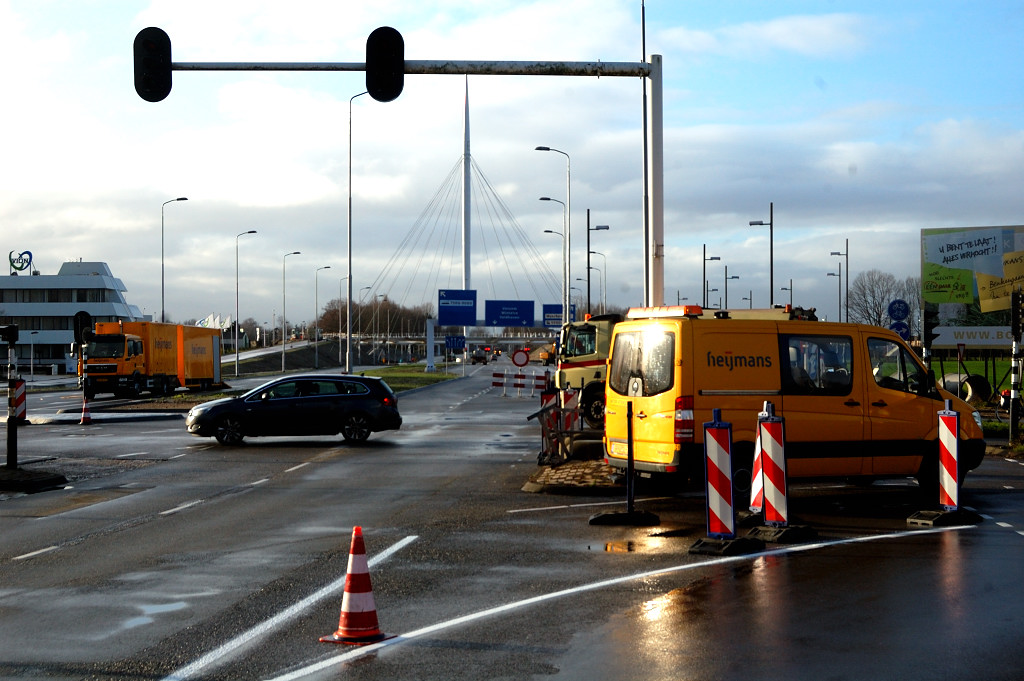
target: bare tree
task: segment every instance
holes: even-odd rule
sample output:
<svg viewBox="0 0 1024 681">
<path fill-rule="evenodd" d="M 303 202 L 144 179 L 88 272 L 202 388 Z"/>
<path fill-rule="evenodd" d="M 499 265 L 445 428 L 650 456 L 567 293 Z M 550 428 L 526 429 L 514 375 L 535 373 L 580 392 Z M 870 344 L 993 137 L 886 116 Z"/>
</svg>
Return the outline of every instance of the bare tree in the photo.
<svg viewBox="0 0 1024 681">
<path fill-rule="evenodd" d="M 872 269 L 858 274 L 852 282 L 848 299 L 851 321 L 884 327 L 888 327 L 888 307 L 890 302 L 904 295 L 909 281 L 899 282 L 894 275 L 876 269 Z M 909 301 L 912 310 L 914 304 Z"/>
</svg>

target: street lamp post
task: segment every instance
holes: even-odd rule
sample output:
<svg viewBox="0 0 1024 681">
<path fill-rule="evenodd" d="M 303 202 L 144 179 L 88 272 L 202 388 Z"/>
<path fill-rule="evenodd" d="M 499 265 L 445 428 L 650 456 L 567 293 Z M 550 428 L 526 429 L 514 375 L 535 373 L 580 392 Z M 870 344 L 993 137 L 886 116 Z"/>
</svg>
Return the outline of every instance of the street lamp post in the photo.
<svg viewBox="0 0 1024 681">
<path fill-rule="evenodd" d="M 793 286 L 792 279 L 789 279 L 789 287 L 781 287 L 780 290 L 789 292 L 789 304 L 792 309 L 793 303 Z"/>
<path fill-rule="evenodd" d="M 704 296 L 702 302 L 702 307 L 707 307 L 708 303 L 707 296 L 707 288 L 708 286 L 706 272 L 706 263 L 709 261 L 716 261 L 720 260 L 720 256 L 714 256 L 710 257 L 706 256 L 706 243 L 703 246 L 703 270 L 702 289 L 704 292 Z"/>
<path fill-rule="evenodd" d="M 165 303 L 164 248 L 164 207 L 169 203 L 179 201 L 188 201 L 187 197 L 181 197 L 170 200 L 164 202 L 161 207 L 161 323 L 166 322 L 165 309 Z"/>
<path fill-rule="evenodd" d="M 587 268 L 587 314 L 592 313 L 591 302 L 591 293 L 590 272 L 591 268 L 590 263 L 590 255 L 592 251 L 590 249 L 590 232 L 595 231 L 603 231 L 611 229 L 608 225 L 598 225 L 592 228 L 590 226 L 590 209 L 587 209 L 587 237 L 586 241 L 587 251 L 587 258 L 586 262 Z"/>
<path fill-rule="evenodd" d="M 732 276 L 728 275 L 728 267 L 729 266 L 725 265 L 724 270 L 724 298 L 723 309 L 728 309 L 728 281 L 731 279 L 737 279 L 741 278 L 737 275 Z"/>
<path fill-rule="evenodd" d="M 591 254 L 599 255 L 602 257 L 603 263 L 601 270 L 602 274 L 601 282 L 602 282 L 602 303 L 601 314 L 607 314 L 607 293 L 606 289 L 607 285 L 607 260 L 604 253 L 595 251 L 590 251 Z"/>
<path fill-rule="evenodd" d="M 286 258 L 292 255 L 299 255 L 301 252 L 296 251 L 284 254 L 282 268 L 282 345 L 281 364 L 282 374 L 285 370 L 285 355 L 287 336 L 286 296 Z"/>
<path fill-rule="evenodd" d="M 34 336 L 38 335 L 39 331 L 29 331 L 30 349 L 30 380 L 34 382 Z"/>
<path fill-rule="evenodd" d="M 318 289 L 318 273 L 322 270 L 331 268 L 331 266 L 324 266 L 316 269 L 314 274 L 315 282 L 314 288 L 315 290 L 315 300 L 313 322 L 313 340 L 314 362 L 314 368 L 318 370 L 318 360 L 319 350 L 318 346 L 319 336 L 319 316 Z"/>
<path fill-rule="evenodd" d="M 827 276 L 832 277 L 838 277 L 838 312 L 837 310 L 840 322 L 842 319 L 842 262 L 838 262 L 838 273 L 831 272 L 827 273 Z"/>
<path fill-rule="evenodd" d="M 346 307 L 347 311 L 346 320 L 346 346 L 345 373 L 351 373 L 351 349 L 352 281 L 352 104 L 355 98 L 367 94 L 365 91 L 351 97 L 349 101 L 349 134 L 348 157 L 348 210 L 347 233 L 347 284 Z"/>
<path fill-rule="evenodd" d="M 710 288 L 709 282 L 705 282 L 705 293 L 704 298 L 707 302 L 708 297 L 711 292 L 716 292 L 719 290 L 716 288 Z"/>
<path fill-rule="evenodd" d="M 749 304 L 748 308 L 752 310 L 752 289 L 748 291 L 748 296 L 743 298 L 743 300 L 747 300 Z"/>
<path fill-rule="evenodd" d="M 848 237 L 845 241 L 845 252 L 833 251 L 829 255 L 836 256 L 845 257 L 847 276 L 845 304 L 845 321 L 849 323 L 849 281 L 850 277 L 849 260 L 849 252 Z"/>
<path fill-rule="evenodd" d="M 769 308 L 774 307 L 774 276 L 773 233 L 773 202 L 770 202 L 770 218 L 767 224 L 770 229 L 770 280 L 769 284 L 770 296 L 770 303 Z M 749 226 L 765 226 L 766 224 L 763 220 L 749 221 Z"/>
<path fill-rule="evenodd" d="M 570 262 L 571 246 L 571 162 L 569 154 L 557 149 L 545 146 L 537 146 L 534 150 L 543 151 L 549 151 L 561 154 L 566 157 L 566 200 L 563 204 L 564 211 L 565 251 L 564 257 L 565 265 L 564 277 L 566 282 L 566 288 L 564 294 L 564 303 L 565 307 L 563 324 L 570 320 L 569 311 L 569 281 L 571 281 L 571 266 Z M 541 200 L 552 200 L 543 197 Z"/>
<path fill-rule="evenodd" d="M 546 233 L 557 233 L 563 236 L 563 260 L 562 264 L 563 276 L 563 291 L 562 295 L 563 315 L 563 325 L 567 323 L 570 319 L 569 310 L 569 280 L 570 275 L 568 249 L 568 230 L 565 229 L 566 223 L 566 204 L 560 200 L 547 197 L 540 197 L 540 201 L 553 201 L 561 204 L 563 208 L 563 232 L 557 232 L 553 230 L 545 230 Z"/>
<path fill-rule="evenodd" d="M 235 325 L 234 332 L 235 372 L 235 377 L 239 376 L 239 337 L 238 333 L 239 317 L 239 237 L 249 234 L 256 234 L 257 230 L 250 230 L 236 235 L 235 262 L 236 287 L 235 298 Z"/>
</svg>

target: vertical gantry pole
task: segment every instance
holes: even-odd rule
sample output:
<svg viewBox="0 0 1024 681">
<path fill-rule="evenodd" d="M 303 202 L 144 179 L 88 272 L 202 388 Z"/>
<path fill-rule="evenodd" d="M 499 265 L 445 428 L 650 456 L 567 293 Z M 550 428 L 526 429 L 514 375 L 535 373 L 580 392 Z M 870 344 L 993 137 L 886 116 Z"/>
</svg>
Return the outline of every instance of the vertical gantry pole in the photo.
<svg viewBox="0 0 1024 681">
<path fill-rule="evenodd" d="M 663 131 L 662 93 L 662 55 L 650 55 L 650 72 L 647 83 L 650 106 L 648 114 L 650 119 L 648 130 L 649 140 L 648 145 L 650 157 L 648 166 L 649 204 L 647 212 L 650 225 L 645 226 L 648 236 L 647 240 L 646 267 L 645 306 L 664 306 L 664 230 Z"/>
</svg>

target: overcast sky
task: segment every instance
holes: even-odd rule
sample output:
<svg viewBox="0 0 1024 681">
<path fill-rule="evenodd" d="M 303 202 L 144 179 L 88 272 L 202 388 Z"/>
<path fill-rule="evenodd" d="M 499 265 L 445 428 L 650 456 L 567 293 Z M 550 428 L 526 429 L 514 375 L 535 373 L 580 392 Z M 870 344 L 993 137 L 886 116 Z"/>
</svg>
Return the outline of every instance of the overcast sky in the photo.
<svg viewBox="0 0 1024 681">
<path fill-rule="evenodd" d="M 161 205 L 177 196 L 189 199 L 164 206 L 167 314 L 176 321 L 235 313 L 235 242 L 239 245 L 240 315 L 269 323 L 282 312 L 282 269 L 286 266 L 287 318 L 296 323 L 313 318 L 314 305 L 338 298 L 346 268 L 349 98 L 365 90 L 362 72 L 175 72 L 172 93 L 161 103 L 144 102 L 133 90 L 132 42 L 139 29 L 156 25 L 169 33 L 175 62 L 362 62 L 367 35 L 377 26 L 392 25 L 404 35 L 407 59 L 639 62 L 643 57 L 640 0 L 385 1 L 0 0 L 0 131 L 0 231 L 6 251 L 30 251 L 41 274 L 53 274 L 68 260 L 105 261 L 126 286 L 129 303 L 160 317 Z M 1024 224 L 1024 59 L 1024 2 L 845 2 L 647 0 L 646 51 L 664 58 L 666 302 L 701 300 L 704 245 L 715 304 L 724 292 L 724 266 L 728 266 L 730 307 L 768 306 L 769 229 L 747 223 L 765 220 L 774 201 L 775 302 L 787 302 L 792 278 L 796 302 L 836 319 L 839 264 L 848 239 L 852 275 L 874 267 L 901 277 L 919 275 L 921 228 Z M 604 273 L 610 305 L 639 305 L 643 302 L 642 84 L 633 78 L 471 76 L 468 80 L 473 159 L 549 270 L 560 277 L 561 239 L 543 231 L 562 229 L 561 207 L 538 197 L 566 198 L 566 157 L 533 150 L 541 144 L 565 151 L 571 160 L 572 277 L 584 277 L 586 209 L 591 212 L 593 250 L 595 300 Z M 437 267 L 432 249 L 449 249 L 439 191 L 462 154 L 465 77 L 410 74 L 397 101 L 353 100 L 353 297 L 386 294 L 406 305 L 437 301 L 437 288 L 460 288 L 448 270 L 411 289 L 398 275 Z M 489 239 L 491 206 L 476 205 L 472 281 L 480 299 L 534 297 L 535 264 Z M 413 230 L 428 229 L 413 258 L 393 260 Z M 557 292 L 536 294 L 536 305 L 560 302 Z"/>
</svg>

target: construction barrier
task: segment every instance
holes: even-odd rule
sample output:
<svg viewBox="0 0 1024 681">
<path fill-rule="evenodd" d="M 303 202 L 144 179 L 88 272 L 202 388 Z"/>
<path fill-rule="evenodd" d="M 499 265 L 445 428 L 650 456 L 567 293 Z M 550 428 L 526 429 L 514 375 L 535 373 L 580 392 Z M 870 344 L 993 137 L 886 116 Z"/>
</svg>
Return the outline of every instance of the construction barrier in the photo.
<svg viewBox="0 0 1024 681">
<path fill-rule="evenodd" d="M 492 380 L 491 387 L 502 387 L 502 397 L 507 396 L 507 389 L 511 387 L 517 391 L 517 397 L 522 397 L 525 389 L 530 389 L 529 397 L 534 397 L 538 390 L 543 391 L 548 388 L 550 381 L 550 371 L 543 374 L 527 374 L 520 372 L 512 374 L 510 379 L 507 371 L 492 372 Z"/>
<path fill-rule="evenodd" d="M 13 412 L 13 416 L 16 422 L 25 422 L 27 417 L 26 392 L 26 382 L 20 378 L 13 381 L 14 389 L 12 400 Z"/>
<path fill-rule="evenodd" d="M 946 400 L 945 409 L 938 412 L 939 448 L 939 503 L 945 511 L 954 511 L 958 509 L 959 478 L 958 471 L 958 455 L 959 413 L 951 409 L 951 400 Z"/>
<path fill-rule="evenodd" d="M 368 568 L 361 526 L 354 526 L 353 531 L 338 630 L 335 633 L 318 638 L 320 642 L 342 643 L 354 645 L 367 645 L 392 637 L 380 631 Z"/>
<path fill-rule="evenodd" d="M 764 520 L 766 525 L 785 527 L 788 523 L 788 510 L 784 426 L 784 418 L 775 416 L 773 403 L 766 402 L 764 411 L 758 416 L 759 426 L 760 454 L 763 484 Z"/>
<path fill-rule="evenodd" d="M 732 539 L 736 537 L 736 528 L 732 478 L 732 423 L 721 422 L 721 410 L 716 407 L 713 411 L 713 421 L 704 423 L 704 436 L 707 512 L 707 533 L 709 537 L 721 539 Z"/>
</svg>

